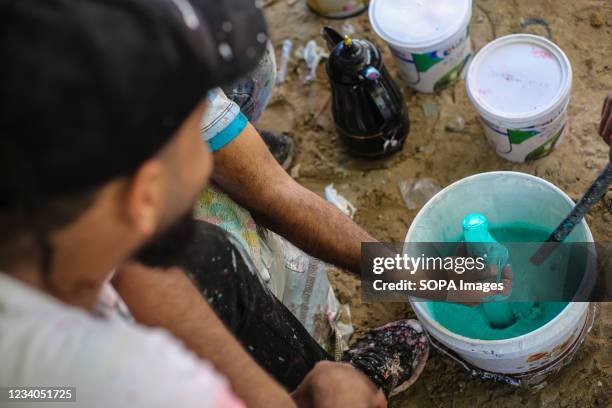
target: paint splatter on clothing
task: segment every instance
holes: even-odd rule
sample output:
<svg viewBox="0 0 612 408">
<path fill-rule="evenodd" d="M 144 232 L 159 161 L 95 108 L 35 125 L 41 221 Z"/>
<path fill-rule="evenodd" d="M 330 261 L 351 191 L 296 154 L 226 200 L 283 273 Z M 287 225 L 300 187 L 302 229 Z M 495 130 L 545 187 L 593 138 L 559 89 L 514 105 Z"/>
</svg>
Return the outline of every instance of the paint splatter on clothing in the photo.
<svg viewBox="0 0 612 408">
<path fill-rule="evenodd" d="M 259 63 L 250 76 L 239 80 L 235 83 L 222 88 L 227 97 L 240 106 L 240 110 L 247 118 L 252 123 L 256 123 L 260 117 L 268 103 L 274 87 L 276 79 L 276 63 L 274 51 L 272 43 L 268 42 L 267 49 Z"/>
<path fill-rule="evenodd" d="M 201 221 L 198 222 L 196 239 L 188 250 L 189 255 L 179 265 L 185 269 L 220 318 L 250 354 L 264 369 L 289 390 L 294 390 L 318 361 L 331 359 L 328 353 L 313 339 L 300 322 L 271 292 L 256 270 L 255 266 L 237 238 L 218 227 Z"/>
<path fill-rule="evenodd" d="M 381 388 L 387 396 L 400 392 L 408 388 L 420 373 L 428 356 L 429 348 L 428 338 L 419 322 L 415 320 L 403 320 L 391 323 L 379 328 L 368 331 L 359 339 L 345 355 L 344 360 L 361 370 Z"/>
<path fill-rule="evenodd" d="M 272 294 L 255 269 L 254 265 L 236 238 L 219 227 L 200 221 L 197 226 L 196 238 L 186 250 L 187 255 L 178 264 L 185 270 L 222 321 L 259 365 L 290 391 L 294 391 L 318 361 L 334 359 L 310 335 L 294 315 Z M 343 358 L 360 369 L 388 394 L 393 390 L 400 391 L 408 387 L 416 378 L 423 367 L 428 354 L 428 340 L 420 324 L 414 320 L 406 320 L 393 323 L 366 333 Z"/>
<path fill-rule="evenodd" d="M 246 251 L 263 280 L 273 293 L 299 320 L 309 333 L 313 337 L 328 351 L 336 346 L 346 349 L 348 338 L 353 331 L 348 310 L 338 302 L 328 279 L 328 274 L 334 267 L 308 255 L 278 235 L 256 224 L 250 212 L 237 204 L 227 195 L 212 186 L 202 192 L 195 208 L 195 218 L 216 225 L 233 235 Z"/>
</svg>

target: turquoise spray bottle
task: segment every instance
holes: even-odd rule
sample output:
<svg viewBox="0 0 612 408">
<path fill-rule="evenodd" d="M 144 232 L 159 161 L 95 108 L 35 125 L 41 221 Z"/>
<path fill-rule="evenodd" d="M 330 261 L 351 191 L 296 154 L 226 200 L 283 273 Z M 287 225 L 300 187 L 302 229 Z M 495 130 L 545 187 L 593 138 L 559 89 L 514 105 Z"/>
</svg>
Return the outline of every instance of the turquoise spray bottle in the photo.
<svg viewBox="0 0 612 408">
<path fill-rule="evenodd" d="M 463 232 L 468 254 L 473 257 L 481 257 L 485 259 L 485 263 L 489 266 L 496 266 L 498 271 L 497 276 L 497 282 L 501 281 L 502 271 L 508 262 L 509 256 L 509 252 L 507 248 L 496 241 L 489 232 L 489 226 L 488 221 L 484 215 L 480 214 L 469 214 L 462 221 Z M 504 328 L 513 324 L 517 320 L 510 306 L 507 302 L 485 302 L 483 305 L 484 311 L 492 327 L 497 328 Z"/>
</svg>

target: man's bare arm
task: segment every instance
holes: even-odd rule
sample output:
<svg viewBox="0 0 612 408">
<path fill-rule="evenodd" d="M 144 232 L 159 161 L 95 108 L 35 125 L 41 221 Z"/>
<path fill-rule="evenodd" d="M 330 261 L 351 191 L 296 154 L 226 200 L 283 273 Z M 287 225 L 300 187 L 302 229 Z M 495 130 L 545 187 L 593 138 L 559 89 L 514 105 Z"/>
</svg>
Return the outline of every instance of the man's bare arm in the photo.
<svg viewBox="0 0 612 408">
<path fill-rule="evenodd" d="M 215 153 L 215 167 L 212 179 L 232 198 L 251 212 L 258 222 L 287 239 L 308 253 L 325 261 L 350 270 L 359 274 L 361 242 L 374 242 L 374 238 L 332 205 L 291 178 L 283 168 L 278 164 L 253 126 L 249 124 L 237 138 Z"/>
<path fill-rule="evenodd" d="M 178 268 L 167 270 L 157 270 L 145 267 L 135 263 L 129 263 L 116 274 L 113 284 L 128 306 L 137 321 L 148 326 L 165 328 L 201 358 L 211 362 L 229 381 L 235 393 L 250 407 L 291 407 L 295 405 L 289 394 L 254 361 L 225 327 L 186 275 Z"/>
</svg>

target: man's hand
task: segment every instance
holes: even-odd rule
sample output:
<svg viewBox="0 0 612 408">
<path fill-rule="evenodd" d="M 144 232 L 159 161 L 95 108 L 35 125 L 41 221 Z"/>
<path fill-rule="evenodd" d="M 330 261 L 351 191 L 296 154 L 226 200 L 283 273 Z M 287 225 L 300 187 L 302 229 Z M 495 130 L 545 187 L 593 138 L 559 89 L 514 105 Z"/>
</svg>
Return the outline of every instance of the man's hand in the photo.
<svg viewBox="0 0 612 408">
<path fill-rule="evenodd" d="M 599 134 L 609 146 L 612 141 L 612 92 L 605 99 L 602 111 L 602 116 L 599 128 Z M 612 148 L 610 151 L 610 159 L 612 162 Z"/>
<path fill-rule="evenodd" d="M 375 386 L 364 374 L 349 364 L 324 361 L 317 364 L 314 368 L 305 378 L 298 388 L 292 395 L 297 406 L 301 408 L 333 408 L 340 407 L 363 408 L 387 408 L 387 403 L 382 391 Z"/>
<path fill-rule="evenodd" d="M 451 290 L 446 300 L 452 302 L 472 307 L 482 303 L 488 298 L 497 295 L 508 296 L 511 291 L 514 277 L 511 265 L 504 265 L 499 282 L 497 280 L 499 270 L 497 266 L 491 265 L 487 265 L 479 274 L 478 279 L 473 279 L 474 283 L 479 282 L 486 284 L 500 283 L 503 284 L 503 290 L 486 292 L 477 290 L 469 291 L 464 291 L 457 293 Z M 463 242 L 458 245 L 456 256 L 463 257 L 467 257 L 468 255 L 466 242 Z M 457 278 L 458 274 L 453 276 Z"/>
</svg>

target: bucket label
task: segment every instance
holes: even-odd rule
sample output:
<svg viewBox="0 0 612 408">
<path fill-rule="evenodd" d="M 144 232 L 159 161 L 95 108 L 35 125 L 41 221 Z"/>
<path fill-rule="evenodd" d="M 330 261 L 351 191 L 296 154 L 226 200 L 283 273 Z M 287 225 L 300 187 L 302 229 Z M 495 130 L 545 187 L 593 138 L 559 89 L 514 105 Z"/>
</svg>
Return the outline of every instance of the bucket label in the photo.
<svg viewBox="0 0 612 408">
<path fill-rule="evenodd" d="M 486 136 L 490 144 L 498 154 L 508 160 L 520 163 L 537 159 L 549 154 L 560 139 L 565 130 L 567 121 L 566 110 L 564 109 L 555 119 L 543 125 L 520 129 L 512 129 L 497 125 L 481 117 L 484 127 Z"/>
<path fill-rule="evenodd" d="M 426 53 L 418 54 L 391 47 L 391 51 L 396 60 L 400 75 L 407 84 L 414 89 L 420 92 L 432 93 L 440 91 L 454 84 L 461 76 L 472 56 L 469 32 L 469 26 L 464 35 L 447 48 Z"/>
</svg>

